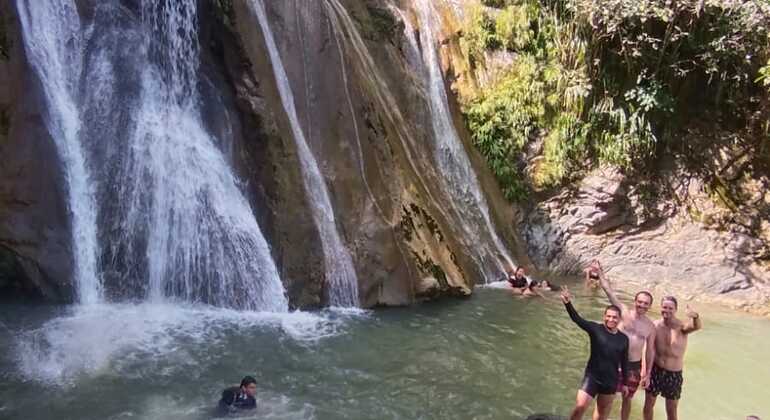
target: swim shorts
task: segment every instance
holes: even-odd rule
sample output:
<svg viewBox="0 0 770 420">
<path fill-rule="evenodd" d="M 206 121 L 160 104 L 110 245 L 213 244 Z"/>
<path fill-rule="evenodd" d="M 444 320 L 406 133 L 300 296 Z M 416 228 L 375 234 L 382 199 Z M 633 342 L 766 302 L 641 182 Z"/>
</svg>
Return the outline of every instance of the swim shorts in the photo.
<svg viewBox="0 0 770 420">
<path fill-rule="evenodd" d="M 598 381 L 590 375 L 585 375 L 582 384 L 580 388 L 581 389 L 591 396 L 595 398 L 597 394 L 608 394 L 613 395 L 616 391 L 616 384 L 614 383 L 610 385 L 604 384 Z"/>
<path fill-rule="evenodd" d="M 629 397 L 633 397 L 639 386 L 641 379 L 641 368 L 642 364 L 641 359 L 640 361 L 630 362 L 628 364 L 628 377 L 625 384 L 629 391 Z M 622 379 L 622 371 L 618 370 L 618 383 L 617 392 L 622 392 L 622 387 L 623 383 Z"/>
<path fill-rule="evenodd" d="M 676 400 L 680 399 L 683 382 L 683 378 L 682 371 L 672 371 L 666 370 L 655 365 L 654 364 L 651 372 L 650 383 L 648 390 L 649 392 L 656 396 L 660 394 L 667 399 Z"/>
</svg>

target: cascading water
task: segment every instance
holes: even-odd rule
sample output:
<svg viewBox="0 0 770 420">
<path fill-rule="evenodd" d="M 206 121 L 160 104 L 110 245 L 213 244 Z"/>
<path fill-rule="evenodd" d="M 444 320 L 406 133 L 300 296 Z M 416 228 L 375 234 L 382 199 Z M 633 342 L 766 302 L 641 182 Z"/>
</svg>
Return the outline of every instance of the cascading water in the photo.
<svg viewBox="0 0 770 420">
<path fill-rule="evenodd" d="M 327 189 L 316 160 L 308 145 L 298 119 L 290 84 L 267 19 L 263 0 L 252 0 L 252 5 L 264 35 L 279 92 L 284 109 L 288 117 L 300 160 L 302 174 L 306 191 L 312 205 L 312 215 L 320 234 L 323 248 L 326 279 L 328 283 L 329 304 L 333 306 L 350 307 L 359 305 L 358 282 L 350 254 L 344 245 L 337 230 L 335 217 Z"/>
<path fill-rule="evenodd" d="M 169 298 L 253 310 L 285 312 L 289 307 L 275 264 L 251 209 L 215 140 L 203 126 L 199 105 L 198 82 L 199 53 L 196 0 L 142 0 L 141 21 L 125 20 L 125 9 L 115 0 L 95 4 L 93 23 L 83 26 L 74 0 L 17 1 L 28 59 L 39 76 L 47 99 L 47 123 L 65 165 L 72 218 L 77 287 L 81 303 L 99 302 L 102 292 L 97 265 L 97 255 L 104 255 L 101 269 L 110 273 L 110 283 L 103 286 L 118 300 L 127 291 L 156 302 Z M 99 39 L 129 32 L 140 34 L 132 55 L 113 58 Z M 86 169 L 87 153 L 106 173 L 101 184 L 94 185 Z M 101 200 L 98 209 L 94 194 L 119 191 Z M 98 222 L 105 237 L 101 250 L 97 243 Z M 113 153 L 101 153 L 109 144 Z M 86 138 L 88 147 L 80 145 Z"/>
<path fill-rule="evenodd" d="M 97 209 L 92 178 L 89 173 L 86 157 L 80 141 L 81 117 L 77 104 L 77 95 L 83 59 L 82 27 L 75 4 L 68 0 L 19 0 L 17 4 L 23 35 L 25 50 L 29 61 L 41 82 L 47 102 L 45 121 L 50 134 L 55 143 L 64 167 L 69 207 L 71 215 L 72 243 L 74 254 L 74 277 L 80 303 L 91 304 L 99 302 L 102 297 L 102 286 L 97 270 Z"/>
<path fill-rule="evenodd" d="M 421 161 L 417 158 L 422 149 L 422 144 L 414 138 L 413 133 L 403 129 L 407 125 L 396 101 L 379 71 L 352 19 L 342 4 L 337 0 L 324 0 L 330 21 L 336 32 L 346 37 L 351 52 L 357 57 L 365 75 L 373 84 L 373 92 L 384 112 L 396 129 L 396 133 L 402 143 L 410 165 L 425 188 L 425 192 L 432 201 L 440 204 L 436 209 L 448 220 L 452 220 L 459 230 L 459 238 L 485 277 L 485 283 L 494 280 L 508 267 L 514 265 L 506 248 L 497 235 L 490 217 L 487 203 L 465 150 L 452 122 L 437 56 L 433 48 L 426 48 L 426 54 L 421 54 L 412 30 L 407 30 L 407 38 L 416 57 L 422 57 L 421 61 L 415 63 L 426 87 L 431 115 L 433 149 L 431 151 L 439 169 L 449 179 L 439 178 L 438 183 L 447 199 L 438 201 L 431 193 L 431 188 L 421 176 Z M 429 39 L 424 41 L 423 45 L 435 45 L 431 33 Z M 432 13 L 427 19 L 438 19 Z"/>
<path fill-rule="evenodd" d="M 450 111 L 435 40 L 433 24 L 439 21 L 439 17 L 429 0 L 415 0 L 421 27 L 420 36 L 423 60 L 427 70 L 427 82 L 430 101 L 431 120 L 434 133 L 434 158 L 446 176 L 444 186 L 453 199 L 459 201 L 460 205 L 455 207 L 460 212 L 466 233 L 471 235 L 472 241 L 481 244 L 489 244 L 493 245 L 492 258 L 501 271 L 514 266 L 513 262 L 498 235 L 490 218 L 488 205 L 466 151 L 453 123 Z M 409 33 L 407 37 L 413 44 L 413 48 L 418 48 L 414 39 Z M 481 240 L 486 236 L 488 240 Z"/>
<path fill-rule="evenodd" d="M 129 193 L 122 208 L 125 215 L 122 241 L 133 244 L 140 235 L 146 234 L 146 253 L 149 299 L 159 301 L 169 296 L 191 301 L 204 301 L 211 304 L 253 310 L 286 311 L 288 306 L 278 274 L 267 245 L 248 203 L 240 190 L 223 154 L 202 125 L 197 91 L 198 55 L 196 0 L 168 1 L 144 0 L 142 6 L 142 19 L 148 39 L 147 62 L 141 75 L 141 95 L 134 113 L 135 126 L 130 139 L 130 158 L 122 173 Z"/>
</svg>

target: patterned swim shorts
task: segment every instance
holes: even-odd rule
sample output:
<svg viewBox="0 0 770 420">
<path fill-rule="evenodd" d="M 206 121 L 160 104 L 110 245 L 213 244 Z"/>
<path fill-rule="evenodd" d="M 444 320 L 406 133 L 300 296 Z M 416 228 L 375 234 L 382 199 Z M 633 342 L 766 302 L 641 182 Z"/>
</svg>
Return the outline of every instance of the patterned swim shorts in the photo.
<svg viewBox="0 0 770 420">
<path fill-rule="evenodd" d="M 618 381 L 617 392 L 622 392 L 622 386 L 624 385 L 628 388 L 629 392 L 629 397 L 633 397 L 639 386 L 641 379 L 641 361 L 634 362 L 628 362 L 628 377 L 624 384 L 622 378 L 622 373 L 619 369 L 618 374 Z"/>
<path fill-rule="evenodd" d="M 651 373 L 649 388 L 646 390 L 656 396 L 660 394 L 667 399 L 676 400 L 680 399 L 683 382 L 683 378 L 682 371 L 669 371 L 659 367 L 654 364 Z"/>
</svg>

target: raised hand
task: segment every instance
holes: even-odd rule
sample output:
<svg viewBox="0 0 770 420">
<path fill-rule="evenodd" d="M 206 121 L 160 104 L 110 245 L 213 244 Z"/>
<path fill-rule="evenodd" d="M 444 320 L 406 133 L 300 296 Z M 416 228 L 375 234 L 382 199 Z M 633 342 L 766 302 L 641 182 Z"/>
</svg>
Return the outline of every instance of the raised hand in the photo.
<svg viewBox="0 0 770 420">
<path fill-rule="evenodd" d="M 699 317 L 699 314 L 690 307 L 687 303 L 685 311 L 687 316 L 690 318 L 691 318 L 695 319 Z"/>
<path fill-rule="evenodd" d="M 561 289 L 561 298 L 563 303 L 566 304 L 570 302 L 572 297 L 567 287 L 568 286 L 562 286 Z"/>
</svg>

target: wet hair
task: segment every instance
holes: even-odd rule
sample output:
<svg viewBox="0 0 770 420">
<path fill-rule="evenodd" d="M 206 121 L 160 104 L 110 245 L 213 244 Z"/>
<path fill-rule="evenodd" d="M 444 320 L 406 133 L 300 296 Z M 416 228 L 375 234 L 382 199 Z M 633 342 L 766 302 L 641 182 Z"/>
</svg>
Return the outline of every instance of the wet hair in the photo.
<svg viewBox="0 0 770 420">
<path fill-rule="evenodd" d="M 240 384 L 240 387 L 247 387 L 252 384 L 255 384 L 256 386 L 256 381 L 254 377 L 250 376 L 245 376 L 242 380 Z"/>
<path fill-rule="evenodd" d="M 639 295 L 645 295 L 649 297 L 650 299 L 650 304 L 652 304 L 654 300 L 654 299 L 651 293 L 647 291 L 640 291 L 635 295 L 634 300 L 636 300 L 637 299 Z"/>
<path fill-rule="evenodd" d="M 750 415 L 746 417 L 746 420 L 761 420 L 758 416 L 754 415 Z"/>
<path fill-rule="evenodd" d="M 618 315 L 621 315 L 621 310 L 618 306 L 614 305 L 610 305 L 606 307 L 604 312 L 606 313 L 607 311 L 612 310 L 618 313 Z"/>
<path fill-rule="evenodd" d="M 674 303 L 676 309 L 677 307 L 678 309 L 678 304 L 677 300 L 674 296 L 670 295 L 669 295 L 662 297 L 661 303 L 668 301 Z"/>
</svg>

